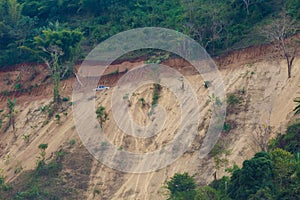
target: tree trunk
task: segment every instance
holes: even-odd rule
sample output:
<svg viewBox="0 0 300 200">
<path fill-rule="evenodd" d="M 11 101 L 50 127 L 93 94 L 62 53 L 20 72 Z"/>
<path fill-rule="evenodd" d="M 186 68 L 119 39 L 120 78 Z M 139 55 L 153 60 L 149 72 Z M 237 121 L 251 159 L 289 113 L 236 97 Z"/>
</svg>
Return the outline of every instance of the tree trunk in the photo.
<svg viewBox="0 0 300 200">
<path fill-rule="evenodd" d="M 58 106 L 60 103 L 61 98 L 60 97 L 59 87 L 60 85 L 60 78 L 58 73 L 57 73 L 53 75 L 54 86 L 53 91 L 53 101 L 55 106 Z"/>
<path fill-rule="evenodd" d="M 291 69 L 292 67 L 290 63 L 288 65 L 288 78 L 291 78 Z"/>
<path fill-rule="evenodd" d="M 288 78 L 291 78 L 292 67 L 295 56 L 292 56 L 290 59 L 287 55 L 285 56 L 286 58 L 288 70 Z"/>
<path fill-rule="evenodd" d="M 60 103 L 60 95 L 59 91 L 60 81 L 60 72 L 58 68 L 59 68 L 57 60 L 53 63 L 53 72 L 52 76 L 54 84 L 53 93 L 53 98 L 54 108 L 56 109 Z"/>
</svg>

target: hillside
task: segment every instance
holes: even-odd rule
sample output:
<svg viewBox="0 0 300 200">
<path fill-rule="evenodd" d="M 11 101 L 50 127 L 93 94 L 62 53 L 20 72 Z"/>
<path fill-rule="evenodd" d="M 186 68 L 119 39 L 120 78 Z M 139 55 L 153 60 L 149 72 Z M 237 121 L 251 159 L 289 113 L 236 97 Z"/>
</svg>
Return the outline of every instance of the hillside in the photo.
<svg viewBox="0 0 300 200">
<path fill-rule="evenodd" d="M 95 45 L 120 32 L 136 28 L 147 27 L 161 27 L 179 31 L 189 36 L 198 42 L 212 55 L 220 55 L 238 49 L 270 42 L 264 36 L 260 30 L 265 28 L 270 24 L 274 23 L 284 15 L 288 15 L 296 25 L 299 25 L 300 13 L 299 14 L 300 0 L 287 0 L 283 1 L 271 0 L 250 0 L 245 1 L 237 0 L 201 0 L 197 1 L 177 0 L 168 1 L 156 0 L 149 1 L 145 0 L 74 0 L 70 1 L 56 0 L 49 1 L 45 0 L 0 0 L 0 48 L 2 53 L 0 57 L 0 68 L 24 62 L 41 62 L 37 52 L 28 51 L 28 48 L 37 50 L 39 46 L 36 42 L 36 38 L 42 36 L 45 31 L 52 31 L 56 32 L 73 30 L 82 33 L 81 52 L 76 54 L 77 59 L 82 59 Z M 60 38 L 65 44 L 69 44 L 67 40 Z M 295 32 L 287 32 L 288 37 Z M 140 56 L 133 54 L 134 58 Z M 64 51 L 66 46 L 62 47 Z"/>
<path fill-rule="evenodd" d="M 30 170 L 35 170 L 38 157 L 40 153 L 38 146 L 42 144 L 48 144 L 46 151 L 46 162 L 59 159 L 56 152 L 65 151 L 63 158 L 57 162 L 62 164 L 62 169 L 58 172 L 59 178 L 55 178 L 56 183 L 61 183 L 60 188 L 53 188 L 50 181 L 45 187 L 51 192 L 56 192 L 63 199 L 68 199 L 67 195 L 73 199 L 165 199 L 166 189 L 162 188 L 165 182 L 177 172 L 188 172 L 195 175 L 198 185 L 205 185 L 214 180 L 214 172 L 219 179 L 225 174 L 225 167 L 231 166 L 235 163 L 240 166 L 244 160 L 251 158 L 259 150 L 259 145 L 253 139 L 259 126 L 270 124 L 273 138 L 277 133 L 283 132 L 293 117 L 294 99 L 299 91 L 300 73 L 300 59 L 295 59 L 292 78 L 287 79 L 287 69 L 285 60 L 276 57 L 276 52 L 266 51 L 267 48 L 252 48 L 238 51 L 216 59 L 225 85 L 227 94 L 233 94 L 238 100 L 228 105 L 226 123 L 230 125 L 229 130 L 224 131 L 218 143 L 225 150 L 230 150 L 230 154 L 226 155 L 228 162 L 217 166 L 212 155 L 199 160 L 199 149 L 209 123 L 209 116 L 211 105 L 206 88 L 202 86 L 195 89 L 199 103 L 205 107 L 201 112 L 201 118 L 196 137 L 191 146 L 179 159 L 165 168 L 152 172 L 140 174 L 123 173 L 105 166 L 91 156 L 82 144 L 77 134 L 72 117 L 72 100 L 65 100 L 59 114 L 59 119 L 54 116 L 48 118 L 49 111 L 47 107 L 51 100 L 52 91 L 51 80 L 44 78 L 48 75 L 44 66 L 36 67 L 35 78 L 31 77 L 32 72 L 30 67 L 19 66 L 0 72 L 0 85 L 3 92 L 0 98 L 0 108 L 4 110 L 2 114 L 4 125 L 8 119 L 3 117 L 7 112 L 7 98 L 15 96 L 17 101 L 16 106 L 15 131 L 10 126 L 7 131 L 0 134 L 0 166 L 5 177 L 5 182 L 12 184 L 12 190 L 7 195 L 16 193 L 24 188 L 22 181 L 27 179 L 25 175 Z M 125 135 L 118 131 L 111 113 L 111 96 L 115 82 L 121 75 L 106 75 L 103 83 L 113 87 L 109 90 L 97 92 L 95 101 L 97 106 L 105 106 L 109 119 L 104 123 L 103 128 L 109 141 L 119 148 L 135 152 L 149 152 L 159 148 L 171 141 L 176 131 L 176 122 L 180 114 L 176 98 L 166 88 L 162 89 L 158 103 L 166 108 L 168 117 L 160 134 L 147 139 L 140 139 Z M 130 99 L 131 103 L 130 111 L 136 123 L 141 124 L 148 124 L 147 107 L 151 102 L 153 88 L 150 84 L 139 88 L 135 95 Z M 192 83 L 204 83 L 202 77 L 195 75 L 187 63 L 179 59 L 171 59 L 162 63 L 179 70 Z M 71 97 L 73 84 L 76 79 L 72 78 L 62 81 L 61 88 L 63 97 Z M 142 65 L 143 61 L 137 62 L 124 62 L 110 68 L 120 67 L 120 71 Z M 31 89 L 8 93 L 19 82 L 23 88 L 28 88 L 32 85 Z M 145 99 L 146 107 L 141 107 L 140 97 Z M 220 151 L 218 156 L 225 157 L 224 151 Z"/>
</svg>

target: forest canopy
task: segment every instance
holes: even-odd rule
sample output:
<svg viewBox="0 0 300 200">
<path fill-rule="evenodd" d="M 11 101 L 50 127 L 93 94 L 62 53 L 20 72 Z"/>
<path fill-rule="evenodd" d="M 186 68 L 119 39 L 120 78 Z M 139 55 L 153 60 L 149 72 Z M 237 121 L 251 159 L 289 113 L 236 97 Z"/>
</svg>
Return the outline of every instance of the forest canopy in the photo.
<svg viewBox="0 0 300 200">
<path fill-rule="evenodd" d="M 212 55 L 218 55 L 236 49 L 244 48 L 248 46 L 265 43 L 264 39 L 260 37 L 257 30 L 270 22 L 277 17 L 283 10 L 294 19 L 300 19 L 300 0 L 288 0 L 284 1 L 272 0 L 250 0 L 246 1 L 240 0 L 172 0 L 167 1 L 159 0 L 131 0 L 127 1 L 123 0 L 43 0 L 36 1 L 32 0 L 0 0 L 0 67 L 12 65 L 17 63 L 38 61 L 38 57 L 22 48 L 24 46 L 34 49 L 34 38 L 43 34 L 43 30 L 52 29 L 53 24 L 59 23 L 62 29 L 69 31 L 75 30 L 83 33 L 84 38 L 81 47 L 83 49 L 82 56 L 86 55 L 88 51 L 100 42 L 119 32 L 134 28 L 151 26 L 168 28 L 176 30 L 188 35 L 200 43 Z"/>
</svg>

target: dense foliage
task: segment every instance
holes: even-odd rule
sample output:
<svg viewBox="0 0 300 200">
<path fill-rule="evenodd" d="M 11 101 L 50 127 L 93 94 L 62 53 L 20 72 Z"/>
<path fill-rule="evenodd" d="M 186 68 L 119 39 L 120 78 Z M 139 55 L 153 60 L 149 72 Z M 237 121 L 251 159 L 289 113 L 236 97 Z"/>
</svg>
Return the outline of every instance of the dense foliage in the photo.
<svg viewBox="0 0 300 200">
<path fill-rule="evenodd" d="M 272 18 L 277 16 L 283 8 L 295 19 L 300 19 L 300 0 L 289 0 L 285 1 L 269 0 L 252 0 L 248 1 L 236 0 L 200 0 L 196 1 L 184 0 L 175 0 L 169 1 L 155 0 L 151 1 L 147 0 L 131 0 L 127 1 L 121 0 L 51 0 L 53 1 L 43 0 L 36 1 L 30 0 L 0 0 L 0 67 L 22 62 L 30 62 L 39 60 L 36 56 L 20 47 L 25 46 L 34 47 L 34 37 L 38 37 L 45 33 L 57 21 L 62 24 L 62 29 L 71 30 L 77 30 L 84 33 L 85 39 L 82 46 L 86 53 L 98 43 L 119 32 L 133 28 L 151 26 L 164 27 L 174 29 L 189 35 L 202 44 L 210 53 L 214 55 L 234 49 L 241 48 L 251 45 L 264 42 L 257 34 L 257 28 L 269 22 Z"/>
<path fill-rule="evenodd" d="M 270 152 L 258 152 L 252 159 L 244 161 L 242 168 L 235 166 L 227 171 L 231 172 L 231 177 L 222 177 L 221 179 L 213 181 L 210 185 L 200 188 L 195 187 L 196 184 L 193 178 L 186 173 L 182 174 L 176 174 L 167 183 L 167 188 L 170 192 L 169 199 L 176 200 L 195 199 L 193 200 L 228 199 L 237 199 L 241 200 L 252 199 L 265 199 L 269 200 L 276 199 L 300 199 L 300 162 L 299 157 L 300 145 L 300 123 L 294 123 L 288 127 L 286 134 L 280 135 L 271 142 L 270 148 Z M 193 185 L 193 187 L 186 187 L 189 185 Z"/>
</svg>

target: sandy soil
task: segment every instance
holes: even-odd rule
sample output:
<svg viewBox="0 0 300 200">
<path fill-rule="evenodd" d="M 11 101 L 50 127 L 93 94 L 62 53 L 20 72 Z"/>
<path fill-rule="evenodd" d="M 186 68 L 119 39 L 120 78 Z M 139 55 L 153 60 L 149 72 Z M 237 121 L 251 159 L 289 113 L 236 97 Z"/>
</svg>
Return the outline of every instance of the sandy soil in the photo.
<svg viewBox="0 0 300 200">
<path fill-rule="evenodd" d="M 213 159 L 209 157 L 199 160 L 199 150 L 209 122 L 211 104 L 209 103 L 208 92 L 203 86 L 203 78 L 195 74 L 187 63 L 176 60 L 166 62 L 165 64 L 174 65 L 174 69 L 180 69 L 188 80 L 194 85 L 198 100 L 203 107 L 198 132 L 194 141 L 186 153 L 166 168 L 149 173 L 137 174 L 124 173 L 108 168 L 95 159 L 89 181 L 89 189 L 86 193 L 87 199 L 141 199 L 165 199 L 166 191 L 163 187 L 165 181 L 178 172 L 188 172 L 195 175 L 198 185 L 205 185 L 214 179 L 213 174 L 217 171 L 217 176 L 220 177 L 225 174 L 224 169 L 235 163 L 240 166 L 244 160 L 250 158 L 259 148 L 253 141 L 253 134 L 258 124 L 264 125 L 270 122 L 273 137 L 278 132 L 283 132 L 293 116 L 292 110 L 295 105 L 293 101 L 299 91 L 300 75 L 300 60 L 296 59 L 293 69 L 293 75 L 291 79 L 287 79 L 287 70 L 284 60 L 279 59 L 271 60 L 253 60 L 245 63 L 238 60 L 247 57 L 247 51 L 240 59 L 235 55 L 225 60 L 220 71 L 228 93 L 238 93 L 244 91 L 241 101 L 231 112 L 227 113 L 227 120 L 235 122 L 235 126 L 222 138 L 229 140 L 228 148 L 232 152 L 227 158 L 230 163 L 216 170 Z M 61 114 L 61 121 L 59 125 L 53 118 L 45 126 L 46 114 L 40 109 L 51 101 L 51 90 L 50 80 L 48 80 L 30 92 L 20 93 L 13 93 L 17 97 L 16 116 L 16 130 L 9 129 L 6 133 L 0 133 L 0 169 L 4 169 L 6 181 L 12 181 L 18 176 L 14 172 L 17 167 L 22 166 L 23 170 L 33 169 L 36 165 L 36 161 L 39 154 L 38 145 L 42 143 L 48 143 L 47 158 L 51 160 L 51 154 L 59 149 L 61 145 L 74 138 L 79 141 L 73 121 L 71 106 L 65 111 L 68 115 Z M 178 107 L 178 102 L 172 93 L 164 88 L 158 103 L 166 108 L 168 117 L 161 132 L 157 136 L 146 139 L 140 139 L 125 135 L 117 129 L 112 116 L 104 126 L 105 132 L 114 134 L 106 134 L 107 138 L 115 145 L 129 151 L 144 153 L 160 148 L 173 139 L 177 129 L 177 122 L 180 116 L 180 111 Z M 135 122 L 142 125 L 149 123 L 148 111 L 149 105 L 142 107 L 139 100 L 142 96 L 147 104 L 151 104 L 152 90 L 151 86 L 144 86 L 139 88 L 136 95 L 130 99 L 132 104 L 130 111 Z M 111 116 L 110 101 L 112 90 L 97 93 L 96 104 L 105 106 Z M 2 89 L 13 89 L 13 84 L 7 86 L 7 73 L 11 73 L 10 78 L 14 83 L 20 73 L 18 69 L 11 72 L 0 72 L 0 85 Z M 34 80 L 29 83 L 30 69 L 25 72 L 21 79 L 28 85 L 41 82 L 46 72 L 42 67 Z M 62 96 L 71 96 L 72 86 L 75 79 L 70 79 L 62 82 Z M 120 70 L 137 66 L 131 63 L 123 63 L 110 68 L 112 72 L 118 65 Z M 6 112 L 6 97 L 2 95 L 0 99 L 0 107 Z M 24 135 L 29 135 L 29 141 L 25 142 Z M 94 190 L 99 190 L 101 194 L 95 195 Z M 236 64 L 229 60 L 236 60 Z"/>
</svg>

